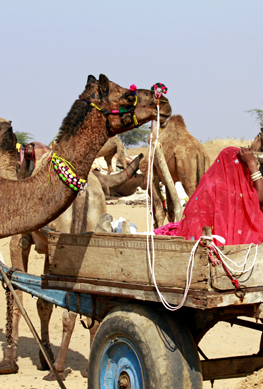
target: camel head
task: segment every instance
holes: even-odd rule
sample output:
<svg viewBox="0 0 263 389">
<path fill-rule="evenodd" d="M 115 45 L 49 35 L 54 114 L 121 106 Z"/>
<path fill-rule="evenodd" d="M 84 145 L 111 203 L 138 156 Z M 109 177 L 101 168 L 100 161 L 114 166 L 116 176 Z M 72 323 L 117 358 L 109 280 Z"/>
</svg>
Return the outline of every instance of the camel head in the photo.
<svg viewBox="0 0 263 389">
<path fill-rule="evenodd" d="M 0 118 L 0 151 L 1 155 L 7 153 L 15 154 L 16 146 L 17 141 L 16 136 L 13 132 L 12 126 L 11 123 L 13 122 Z"/>
<path fill-rule="evenodd" d="M 251 150 L 259 152 L 263 151 L 263 127 L 262 129 L 261 127 L 260 132 L 255 138 L 251 145 Z"/>
<path fill-rule="evenodd" d="M 79 97 L 83 104 L 87 104 L 90 109 L 98 109 L 105 115 L 107 122 L 108 135 L 113 136 L 119 133 L 130 130 L 136 126 L 139 126 L 151 120 L 157 120 L 157 99 L 156 99 L 153 91 L 141 89 L 138 89 L 134 91 L 121 87 L 117 84 L 110 81 L 105 75 L 101 74 L 98 81 L 94 76 L 89 75 L 84 92 Z M 160 100 L 160 121 L 164 122 L 171 116 L 171 108 L 168 99 L 162 96 Z"/>
<path fill-rule="evenodd" d="M 2 177 L 9 178 L 13 180 L 16 179 L 17 161 L 17 157 L 16 146 L 17 140 L 16 136 L 13 131 L 12 127 L 11 122 L 4 119 L 0 118 L 0 174 Z"/>
</svg>

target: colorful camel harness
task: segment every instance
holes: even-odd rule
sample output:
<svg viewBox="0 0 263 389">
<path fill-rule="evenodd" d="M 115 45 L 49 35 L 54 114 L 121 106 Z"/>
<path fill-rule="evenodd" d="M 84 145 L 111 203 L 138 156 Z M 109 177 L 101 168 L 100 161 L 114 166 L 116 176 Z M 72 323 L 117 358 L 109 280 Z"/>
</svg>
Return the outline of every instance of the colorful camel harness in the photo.
<svg viewBox="0 0 263 389">
<path fill-rule="evenodd" d="M 49 159 L 50 163 L 50 167 L 49 170 L 50 172 L 51 165 L 52 163 L 55 170 L 63 182 L 70 188 L 75 191 L 80 191 L 84 192 L 85 186 L 88 186 L 88 180 L 82 179 L 74 172 L 75 168 L 69 162 L 62 158 L 58 156 L 57 156 L 55 152 L 52 157 Z"/>
<path fill-rule="evenodd" d="M 123 113 L 130 113 L 132 116 L 135 127 L 136 128 L 139 126 L 138 121 L 134 112 L 138 100 L 136 92 L 137 88 L 134 84 L 130 86 L 130 89 L 133 93 L 135 97 L 135 102 L 134 102 L 132 107 L 127 109 L 127 108 L 120 107 L 118 110 L 113 110 L 109 111 L 99 107 L 94 103 L 88 100 L 84 99 L 80 99 L 80 100 L 93 107 L 104 114 L 106 118 L 106 126 L 109 136 L 112 136 L 110 132 L 110 124 L 108 119 L 108 115 L 113 114 L 118 114 L 122 117 Z M 131 124 L 125 125 L 123 121 L 121 119 L 124 128 L 130 125 Z"/>
</svg>

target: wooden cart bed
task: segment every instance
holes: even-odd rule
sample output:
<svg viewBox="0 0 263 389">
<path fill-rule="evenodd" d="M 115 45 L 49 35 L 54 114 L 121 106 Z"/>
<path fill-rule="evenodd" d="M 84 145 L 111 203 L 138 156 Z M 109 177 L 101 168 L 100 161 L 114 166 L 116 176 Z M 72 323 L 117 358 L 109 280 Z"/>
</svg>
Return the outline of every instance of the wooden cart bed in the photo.
<svg viewBox="0 0 263 389">
<path fill-rule="evenodd" d="M 42 288 L 59 289 L 101 295 L 106 295 L 151 301 L 160 301 L 154 286 L 149 268 L 147 249 L 147 239 L 146 235 L 103 233 L 67 234 L 51 232 L 48 239 L 50 267 L 50 273 L 42 276 Z M 235 293 L 235 289 L 229 277 L 221 265 L 213 266 L 208 257 L 208 249 L 199 245 L 196 252 L 191 285 L 185 305 L 186 306 L 204 309 L 230 305 L 259 303 L 263 302 L 263 288 L 261 275 L 263 268 L 263 246 L 259 246 L 255 265 L 252 273 L 244 274 L 240 279 L 241 284 L 244 285 L 244 294 Z M 183 237 L 161 236 L 154 236 L 155 264 L 155 275 L 158 287 L 168 302 L 176 305 L 180 303 L 185 290 L 187 269 L 191 251 L 196 241 L 186 241 Z M 243 263 L 249 245 L 236 245 L 234 246 L 225 246 L 220 248 L 230 259 L 240 264 Z M 253 261 L 255 250 L 254 245 L 249 256 L 248 267 Z M 151 253 L 151 236 L 149 239 Z"/>
</svg>

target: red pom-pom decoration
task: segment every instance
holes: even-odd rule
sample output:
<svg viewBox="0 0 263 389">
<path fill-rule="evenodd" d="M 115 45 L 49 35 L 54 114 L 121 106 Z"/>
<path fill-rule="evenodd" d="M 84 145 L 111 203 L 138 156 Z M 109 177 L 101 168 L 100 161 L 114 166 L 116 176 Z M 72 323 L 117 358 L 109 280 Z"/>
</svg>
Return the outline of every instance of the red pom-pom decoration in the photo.
<svg viewBox="0 0 263 389">
<path fill-rule="evenodd" d="M 168 89 L 164 84 L 160 83 L 158 83 L 154 84 L 151 88 L 151 90 L 156 92 L 158 93 L 162 93 L 166 94 Z"/>
<path fill-rule="evenodd" d="M 133 83 L 130 87 L 131 92 L 132 91 L 136 91 L 137 89 L 136 85 L 134 84 Z"/>
</svg>

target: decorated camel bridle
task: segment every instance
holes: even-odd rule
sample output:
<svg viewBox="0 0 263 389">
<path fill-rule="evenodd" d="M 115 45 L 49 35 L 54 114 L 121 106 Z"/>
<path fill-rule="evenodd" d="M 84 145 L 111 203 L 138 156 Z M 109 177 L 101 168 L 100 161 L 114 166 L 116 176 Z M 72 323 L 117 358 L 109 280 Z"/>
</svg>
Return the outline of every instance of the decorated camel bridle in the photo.
<svg viewBox="0 0 263 389">
<path fill-rule="evenodd" d="M 68 161 L 60 157 L 54 153 L 48 160 L 49 166 L 49 178 L 48 185 L 50 180 L 50 172 L 52 164 L 54 169 L 65 184 L 74 191 L 78 192 L 82 191 L 83 193 L 86 186 L 88 186 L 88 180 L 82 179 L 75 173 L 75 169 L 72 164 Z M 135 127 L 138 127 L 138 121 L 135 115 L 134 111 L 138 100 L 136 92 L 137 88 L 134 84 L 130 86 L 130 89 L 133 93 L 135 97 L 135 101 L 132 107 L 127 109 L 127 108 L 120 107 L 118 110 L 113 110 L 109 111 L 99 107 L 94 103 L 88 100 L 79 98 L 81 102 L 82 101 L 101 112 L 105 115 L 107 120 L 106 125 L 109 136 L 111 136 L 110 129 L 110 124 L 108 118 L 109 114 L 118 114 L 121 116 L 125 113 L 131 113 Z M 122 124 L 124 128 L 130 124 L 125 125 L 125 124 L 121 118 Z"/>
<path fill-rule="evenodd" d="M 81 102 L 82 101 L 101 112 L 105 115 L 106 119 L 106 126 L 109 136 L 112 136 L 110 130 L 110 125 L 108 117 L 110 115 L 119 114 L 121 118 L 121 121 L 123 128 L 130 126 L 130 123 L 126 124 L 125 125 L 124 121 L 122 117 L 124 113 L 130 113 L 132 116 L 135 127 L 136 129 L 138 126 L 138 121 L 134 112 L 138 100 L 136 92 L 137 88 L 134 84 L 130 86 L 130 89 L 133 93 L 135 97 L 135 102 L 134 102 L 132 107 L 128 108 L 121 107 L 118 109 L 109 111 L 99 107 L 94 103 L 88 100 L 79 98 Z"/>
</svg>

